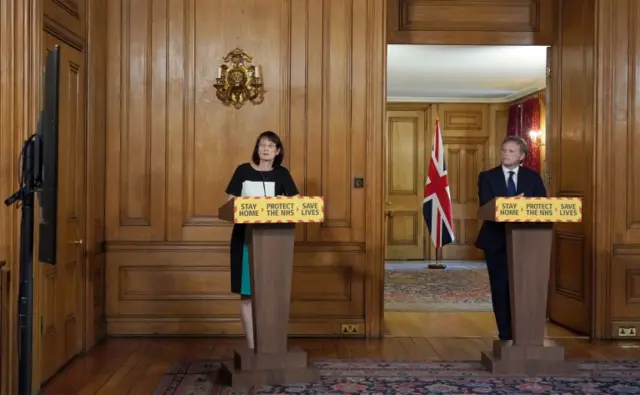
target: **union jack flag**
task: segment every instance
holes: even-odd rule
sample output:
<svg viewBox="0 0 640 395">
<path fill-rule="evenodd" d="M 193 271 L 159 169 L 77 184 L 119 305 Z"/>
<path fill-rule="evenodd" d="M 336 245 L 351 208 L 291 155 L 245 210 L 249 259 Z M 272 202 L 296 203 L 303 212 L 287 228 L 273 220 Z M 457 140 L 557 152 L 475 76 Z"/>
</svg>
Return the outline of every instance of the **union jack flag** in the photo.
<svg viewBox="0 0 640 395">
<path fill-rule="evenodd" d="M 433 244 L 437 248 L 453 243 L 455 239 L 452 211 L 452 205 L 444 154 L 443 142 L 439 126 L 439 121 L 436 119 L 435 130 L 427 179 L 424 191 L 423 213 Z"/>
</svg>

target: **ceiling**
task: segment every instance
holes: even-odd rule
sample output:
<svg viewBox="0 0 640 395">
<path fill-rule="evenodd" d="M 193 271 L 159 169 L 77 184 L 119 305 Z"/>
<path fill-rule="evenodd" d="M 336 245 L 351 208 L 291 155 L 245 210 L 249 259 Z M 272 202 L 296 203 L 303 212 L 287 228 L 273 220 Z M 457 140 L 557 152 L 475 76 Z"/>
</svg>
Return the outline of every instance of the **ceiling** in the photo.
<svg viewBox="0 0 640 395">
<path fill-rule="evenodd" d="M 388 45 L 387 60 L 387 91 L 388 101 L 403 102 L 506 102 L 514 100 L 544 88 L 546 83 L 546 46 L 487 46 L 407 45 Z"/>
</svg>

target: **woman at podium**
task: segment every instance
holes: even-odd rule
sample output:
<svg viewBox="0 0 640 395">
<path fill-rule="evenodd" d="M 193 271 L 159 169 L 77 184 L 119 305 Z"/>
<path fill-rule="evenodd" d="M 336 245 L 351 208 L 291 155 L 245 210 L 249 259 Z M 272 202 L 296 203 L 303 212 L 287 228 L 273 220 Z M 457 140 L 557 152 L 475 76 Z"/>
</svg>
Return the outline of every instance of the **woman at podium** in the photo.
<svg viewBox="0 0 640 395">
<path fill-rule="evenodd" d="M 237 167 L 226 189 L 229 199 L 236 197 L 295 196 L 299 194 L 294 181 L 288 169 L 282 166 L 284 155 L 284 148 L 280 139 L 277 134 L 271 131 L 266 131 L 258 136 L 252 154 L 251 162 L 242 164 Z M 247 339 L 248 347 L 254 349 L 249 258 L 245 235 L 246 224 L 234 224 L 231 237 L 230 261 L 231 277 L 231 292 L 241 295 L 241 320 Z"/>
</svg>

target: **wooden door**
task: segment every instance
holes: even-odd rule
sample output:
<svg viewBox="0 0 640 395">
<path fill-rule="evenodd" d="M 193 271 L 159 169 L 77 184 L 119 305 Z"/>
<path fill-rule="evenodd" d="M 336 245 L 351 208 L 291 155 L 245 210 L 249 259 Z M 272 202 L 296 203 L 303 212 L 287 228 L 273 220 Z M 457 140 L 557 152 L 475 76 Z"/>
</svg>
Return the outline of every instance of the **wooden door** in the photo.
<svg viewBox="0 0 640 395">
<path fill-rule="evenodd" d="M 483 260 L 482 251 L 478 250 L 474 245 L 481 223 L 477 218 L 478 201 L 477 178 L 480 171 L 484 170 L 486 147 L 485 143 L 481 141 L 471 141 L 457 140 L 449 141 L 444 137 L 444 146 L 447 163 L 456 241 L 455 243 L 442 248 L 439 259 L 452 260 Z"/>
<path fill-rule="evenodd" d="M 424 260 L 428 254 L 426 250 L 430 247 L 425 242 L 425 225 L 422 213 L 422 204 L 424 192 L 425 174 L 425 164 L 427 160 L 425 139 L 426 127 L 426 109 L 414 109 L 416 110 L 387 111 L 386 146 L 385 228 L 386 244 L 385 260 Z"/>
<path fill-rule="evenodd" d="M 483 260 L 483 254 L 474 245 L 481 223 L 477 218 L 478 198 L 477 181 L 479 173 L 487 168 L 490 142 L 493 138 L 489 125 L 489 105 L 479 104 L 439 104 L 434 107 L 432 118 L 439 117 L 448 175 L 452 204 L 454 230 L 456 239 L 454 243 L 443 247 L 437 257 L 434 250 L 431 259 L 455 260 Z"/>
<path fill-rule="evenodd" d="M 57 44 L 61 46 L 59 117 L 59 140 L 58 219 L 57 266 L 41 264 L 40 299 L 41 362 L 40 371 L 42 381 L 49 379 L 66 363 L 82 350 L 84 313 L 83 282 L 85 203 L 85 67 L 83 54 L 49 34 L 45 34 L 47 52 Z"/>
<path fill-rule="evenodd" d="M 586 102 L 591 99 L 590 87 L 576 84 L 574 88 L 582 91 L 560 90 L 560 80 L 571 81 L 572 77 L 583 81 L 586 70 L 574 68 L 570 66 L 562 67 L 556 59 L 560 52 L 570 50 L 560 47 L 552 47 L 547 50 L 547 77 L 546 114 L 549 152 L 546 165 L 550 176 L 550 196 L 563 197 L 583 197 L 583 214 L 588 215 L 591 192 L 589 183 L 581 180 L 590 177 L 580 166 L 566 158 L 581 151 L 571 151 L 570 155 L 561 153 L 565 147 L 581 147 L 573 131 L 587 129 L 582 117 L 565 115 L 578 114 L 591 104 Z M 556 223 L 554 227 L 548 302 L 548 313 L 550 321 L 577 332 L 587 335 L 591 334 L 591 300 L 592 273 L 590 247 L 586 225 L 591 223 L 586 217 L 584 223 Z M 567 30 L 562 32 L 577 37 L 585 34 L 580 28 L 581 24 L 573 22 L 572 27 L 578 31 Z M 582 11 L 572 12 L 579 19 Z M 572 16 L 563 12 L 568 19 L 574 18 Z M 574 184 L 567 186 L 570 181 Z"/>
</svg>

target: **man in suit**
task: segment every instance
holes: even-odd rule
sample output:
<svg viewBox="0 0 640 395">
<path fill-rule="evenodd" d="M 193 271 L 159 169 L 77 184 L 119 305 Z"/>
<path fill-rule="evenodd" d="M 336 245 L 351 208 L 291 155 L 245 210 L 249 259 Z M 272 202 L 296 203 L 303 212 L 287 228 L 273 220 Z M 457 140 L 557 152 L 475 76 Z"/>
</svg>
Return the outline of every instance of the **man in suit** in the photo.
<svg viewBox="0 0 640 395">
<path fill-rule="evenodd" d="M 501 152 L 502 162 L 500 166 L 480 173 L 478 179 L 478 193 L 480 207 L 497 197 L 514 197 L 518 196 L 531 197 L 546 197 L 547 193 L 541 176 L 535 171 L 521 166 L 527 153 L 527 145 L 520 137 L 510 136 L 503 141 Z M 512 340 L 512 332 L 511 311 L 505 225 L 497 222 L 485 221 L 482 226 L 475 243 L 476 247 L 484 251 L 486 260 L 490 283 L 493 308 L 500 340 Z"/>
</svg>

